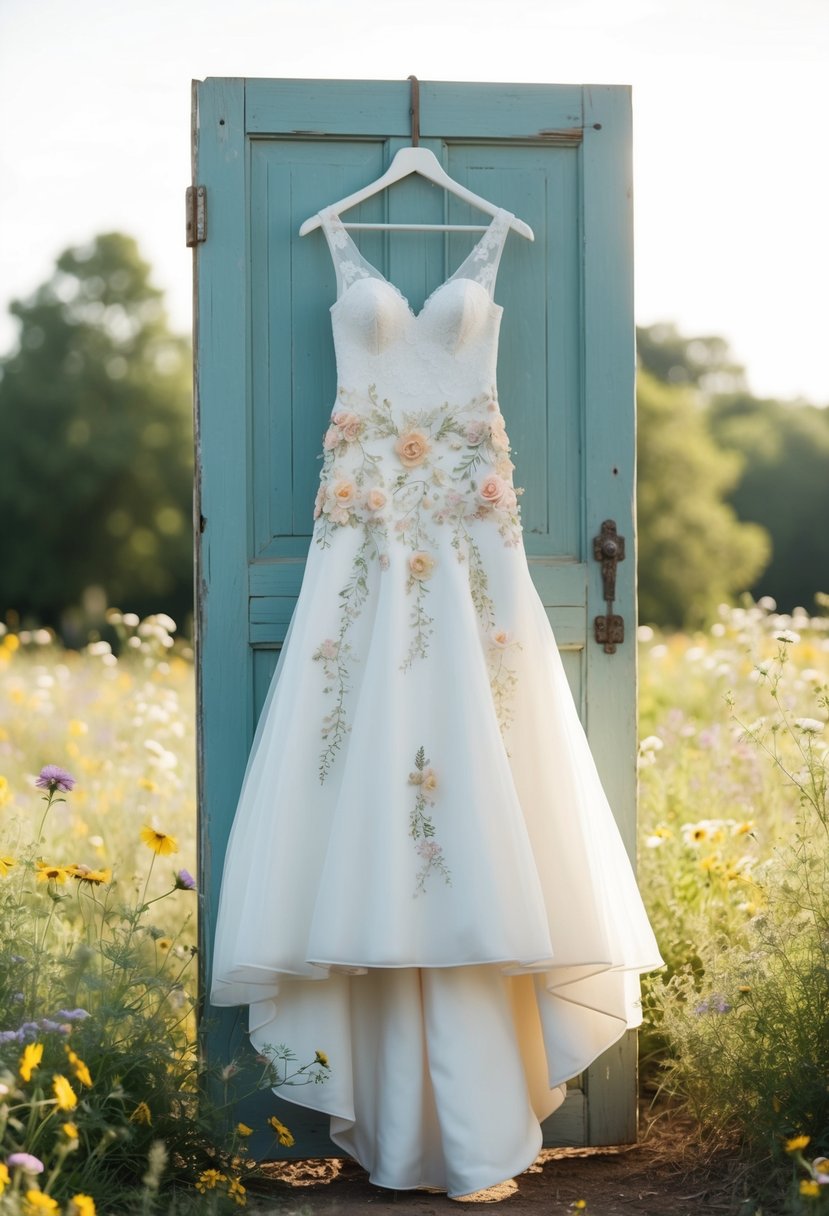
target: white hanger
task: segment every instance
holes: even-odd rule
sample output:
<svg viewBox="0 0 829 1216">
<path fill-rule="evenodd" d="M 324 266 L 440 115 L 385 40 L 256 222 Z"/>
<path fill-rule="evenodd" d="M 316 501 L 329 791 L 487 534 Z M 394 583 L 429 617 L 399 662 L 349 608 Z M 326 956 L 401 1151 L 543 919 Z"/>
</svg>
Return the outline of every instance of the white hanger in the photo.
<svg viewBox="0 0 829 1216">
<path fill-rule="evenodd" d="M 379 178 L 328 208 L 337 214 L 352 207 L 385 189 L 412 173 L 417 173 L 493 217 L 501 210 L 496 205 L 476 194 L 450 177 L 443 168 L 432 151 L 419 145 L 399 149 L 386 172 Z M 487 226 L 475 225 L 379 223 L 352 223 L 345 226 L 356 229 L 426 231 L 430 230 L 455 231 L 484 231 Z M 535 240 L 531 226 L 514 216 L 509 227 L 530 241 Z M 320 215 L 316 214 L 303 221 L 298 234 L 303 237 L 321 225 Z"/>
</svg>

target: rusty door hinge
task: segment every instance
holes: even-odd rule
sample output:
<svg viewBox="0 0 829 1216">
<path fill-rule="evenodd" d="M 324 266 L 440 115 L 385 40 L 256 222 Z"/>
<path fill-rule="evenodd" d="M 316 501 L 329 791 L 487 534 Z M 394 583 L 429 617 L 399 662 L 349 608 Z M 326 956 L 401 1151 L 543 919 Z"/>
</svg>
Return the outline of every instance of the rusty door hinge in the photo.
<svg viewBox="0 0 829 1216">
<path fill-rule="evenodd" d="M 624 642 L 624 621 L 622 616 L 612 613 L 613 602 L 616 597 L 616 570 L 618 562 L 625 559 L 625 539 L 617 534 L 615 520 L 605 520 L 602 525 L 600 534 L 593 541 L 594 558 L 602 563 L 603 594 L 607 608 L 605 615 L 596 617 L 594 621 L 594 635 L 597 642 L 603 645 L 604 651 L 609 654 L 615 653 L 617 644 Z"/>
<path fill-rule="evenodd" d="M 188 186 L 186 190 L 186 247 L 192 247 L 205 241 L 207 233 L 207 199 L 205 186 Z"/>
</svg>

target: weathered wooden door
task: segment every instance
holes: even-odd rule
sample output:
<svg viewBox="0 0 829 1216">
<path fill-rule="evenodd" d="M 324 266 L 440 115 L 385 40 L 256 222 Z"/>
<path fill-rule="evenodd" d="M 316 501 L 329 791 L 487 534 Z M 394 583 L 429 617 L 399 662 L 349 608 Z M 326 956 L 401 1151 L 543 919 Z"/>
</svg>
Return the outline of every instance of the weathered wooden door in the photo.
<svg viewBox="0 0 829 1216">
<path fill-rule="evenodd" d="M 410 142 L 410 88 L 406 82 L 210 79 L 193 84 L 193 181 L 206 193 L 206 239 L 195 246 L 197 497 L 197 625 L 202 919 L 201 964 L 205 991 L 224 848 L 257 719 L 299 587 L 310 536 L 321 437 L 336 391 L 329 311 L 336 287 L 322 232 L 300 239 L 298 229 L 304 218 L 380 175 L 396 150 Z M 504 307 L 498 376 L 499 394 L 515 452 L 526 544 L 536 585 L 550 616 L 596 759 L 629 850 L 635 851 L 634 333 L 632 311 L 631 163 L 630 94 L 626 87 L 425 83 L 421 85 L 421 142 L 433 150 L 452 176 L 530 223 L 536 243 L 509 236 L 495 296 Z M 573 1083 L 567 1101 L 546 1127 L 548 1143 L 596 1144 L 631 1141 L 636 1133 L 635 1041 L 630 1034 Z M 375 232 L 362 233 L 363 252 L 417 307 L 462 259 L 474 236 Z M 411 178 L 349 213 L 348 220 L 480 221 L 481 217 L 427 183 Z M 612 656 L 593 640 L 593 617 L 605 612 L 600 567 L 593 555 L 593 539 L 609 518 L 627 540 L 627 560 L 618 570 L 616 611 L 624 617 L 627 638 Z M 205 1043 L 212 1063 L 226 1064 L 243 1038 L 244 1014 L 205 1009 L 211 1021 Z M 327 1120 L 287 1104 L 281 1114 L 297 1135 L 293 1156 L 327 1152 Z M 239 1117 L 257 1127 L 281 1105 L 268 1092 L 240 1108 Z"/>
</svg>

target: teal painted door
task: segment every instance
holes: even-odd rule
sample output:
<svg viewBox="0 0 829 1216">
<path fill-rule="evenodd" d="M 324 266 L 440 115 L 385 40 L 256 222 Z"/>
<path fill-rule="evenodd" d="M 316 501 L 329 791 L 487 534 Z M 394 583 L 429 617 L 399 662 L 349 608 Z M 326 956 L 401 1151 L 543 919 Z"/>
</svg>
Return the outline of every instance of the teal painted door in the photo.
<svg viewBox="0 0 829 1216">
<path fill-rule="evenodd" d="M 214 921 L 224 850 L 255 726 L 299 588 L 310 537 L 321 437 L 337 392 L 328 307 L 336 294 L 333 270 L 321 231 L 299 238 L 299 224 L 318 209 L 380 176 L 396 150 L 410 142 L 410 94 L 407 82 L 208 79 L 194 84 L 193 181 L 207 189 L 207 239 L 195 250 L 197 497 L 197 630 L 202 992 L 207 989 Z M 495 300 L 504 306 L 498 376 L 499 394 L 514 450 L 527 549 L 536 585 L 549 614 L 602 777 L 631 855 L 635 850 L 634 336 L 632 306 L 630 90 L 622 87 L 424 83 L 421 87 L 421 143 L 432 149 L 453 177 L 527 221 L 535 231 L 534 244 L 510 234 L 499 273 Z M 545 1127 L 547 1143 L 597 1144 L 632 1141 L 636 1134 L 635 1040 L 631 1033 L 571 1085 L 567 1101 Z M 402 290 L 415 308 L 464 259 L 474 235 L 372 231 L 359 236 L 364 255 Z M 481 222 L 483 217 L 421 179 L 410 178 L 348 213 L 348 220 Z M 610 518 L 627 541 L 627 560 L 618 570 L 616 611 L 625 618 L 626 641 L 610 656 L 592 639 L 594 617 L 605 611 L 593 539 Z M 239 1105 L 238 1116 L 257 1128 L 276 1110 L 297 1134 L 293 1156 L 331 1152 L 326 1119 L 279 1102 L 268 1091 Z M 244 1012 L 205 1010 L 205 1047 L 211 1063 L 221 1068 L 244 1046 Z"/>
</svg>

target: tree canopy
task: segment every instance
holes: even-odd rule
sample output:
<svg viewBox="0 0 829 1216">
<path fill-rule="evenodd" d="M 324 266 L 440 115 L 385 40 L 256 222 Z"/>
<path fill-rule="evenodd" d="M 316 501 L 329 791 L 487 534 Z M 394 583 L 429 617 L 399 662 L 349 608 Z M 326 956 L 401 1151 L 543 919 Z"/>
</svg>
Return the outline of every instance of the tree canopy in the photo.
<svg viewBox="0 0 829 1216">
<path fill-rule="evenodd" d="M 766 532 L 756 524 L 742 522 L 725 499 L 741 477 L 742 459 L 735 453 L 718 449 L 709 429 L 707 415 L 692 390 L 661 383 L 642 368 L 638 376 L 638 470 L 639 614 L 642 621 L 662 625 L 701 625 L 715 613 L 717 605 L 750 587 L 768 560 L 770 548 Z"/>
<path fill-rule="evenodd" d="M 0 557 L 3 569 L 1 610 L 16 609 L 23 618 L 59 625 L 63 609 L 80 604 L 90 588 L 100 587 L 106 603 L 143 614 L 164 609 L 184 624 L 192 605 L 192 437 L 189 342 L 170 331 L 160 292 L 150 281 L 150 270 L 132 238 L 118 233 L 100 235 L 86 247 L 67 249 L 58 259 L 54 273 L 30 298 L 10 305 L 20 325 L 18 348 L 3 361 L 0 383 Z"/>
</svg>

